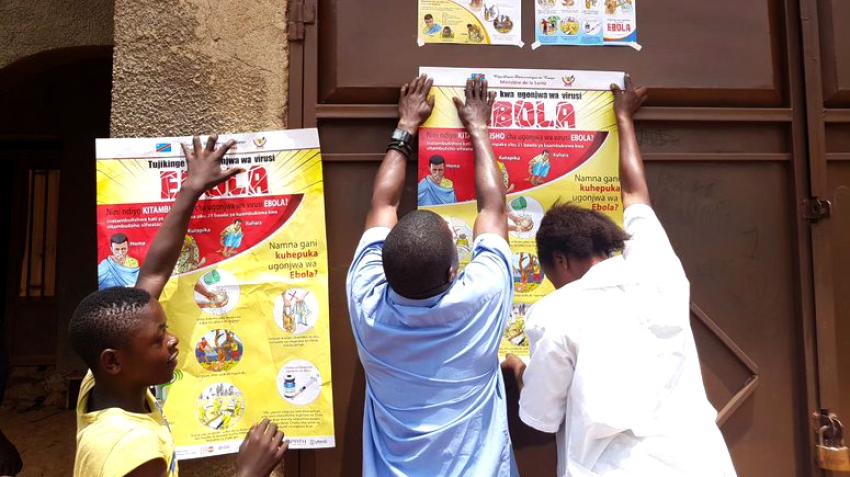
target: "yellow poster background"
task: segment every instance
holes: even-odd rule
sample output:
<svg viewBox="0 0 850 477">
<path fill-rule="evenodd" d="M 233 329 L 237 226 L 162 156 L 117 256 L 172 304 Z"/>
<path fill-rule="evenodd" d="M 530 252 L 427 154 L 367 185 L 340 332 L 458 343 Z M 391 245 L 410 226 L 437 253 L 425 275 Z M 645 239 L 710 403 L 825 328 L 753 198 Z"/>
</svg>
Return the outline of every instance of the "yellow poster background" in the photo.
<svg viewBox="0 0 850 477">
<path fill-rule="evenodd" d="M 171 331 L 179 338 L 180 357 L 173 382 L 158 389 L 157 396 L 162 402 L 181 459 L 236 452 L 250 426 L 266 417 L 273 420 L 286 435 L 292 449 L 334 447 L 334 429 L 328 309 L 327 252 L 321 155 L 316 134 L 306 134 L 311 139 L 301 148 L 290 132 L 263 133 L 263 147 L 259 149 L 239 135 L 220 138 L 222 142 L 234 137 L 249 145 L 226 157 L 234 161 L 262 159 L 269 191 L 254 198 L 304 194 L 292 216 L 279 228 L 248 249 L 211 265 L 171 276 L 161 298 Z M 148 157 L 109 159 L 99 155 L 97 166 L 98 205 L 170 203 L 161 199 L 160 171 L 151 169 L 149 161 L 161 159 Z M 196 286 L 216 281 L 226 293 L 228 306 L 202 308 Z M 204 197 L 199 203 L 189 231 L 204 228 L 204 219 L 197 216 L 198 210 L 209 203 L 223 204 L 230 199 Z M 233 217 L 249 222 L 251 211 L 242 211 Z M 184 142 L 187 138 L 159 138 L 155 142 Z M 264 203 L 272 214 L 277 203 L 273 201 Z M 290 150 L 274 150 L 275 143 L 283 144 Z"/>
<path fill-rule="evenodd" d="M 504 334 L 500 352 L 501 359 L 509 352 L 525 358 L 529 354 L 528 341 L 525 337 L 525 315 L 529 306 L 555 289 L 546 278 L 539 283 L 521 278 L 525 274 L 542 274 L 536 254 L 535 232 L 544 213 L 557 203 L 569 203 L 598 210 L 622 226 L 623 214 L 618 171 L 619 151 L 619 139 L 613 107 L 613 95 L 610 91 L 555 88 L 550 87 L 540 89 L 546 91 L 570 91 L 582 99 L 570 99 L 575 111 L 575 125 L 561 130 L 604 132 L 607 136 L 599 148 L 588 160 L 567 174 L 530 189 L 508 193 L 506 197 L 511 213 L 517 213 L 519 220 L 531 218 L 536 226 L 532 231 L 510 230 L 509 236 L 514 268 L 514 306 Z M 477 213 L 477 203 L 473 200 L 455 204 L 419 207 L 437 213 L 445 218 L 454 231 L 461 267 L 471 259 L 471 232 Z M 432 93 L 435 98 L 435 110 L 422 129 L 462 129 L 452 97 L 464 98 L 463 87 L 440 84 L 457 82 L 441 77 L 437 68 L 430 68 L 426 72 L 436 79 Z M 514 126 L 506 129 L 531 131 L 536 138 L 528 151 L 547 149 L 557 152 L 560 145 L 547 139 L 550 129 L 536 127 L 528 128 Z M 503 162 L 516 155 L 516 146 L 506 155 L 499 133 L 504 130 L 491 125 L 491 137 L 497 161 Z M 487 70 L 490 89 L 498 92 L 511 90 L 517 98 L 521 92 L 529 93 L 541 91 L 527 88 L 503 88 L 491 74 L 494 70 Z M 425 150 L 422 137 L 427 133 L 420 132 L 420 161 L 427 161 L 431 154 L 441 150 Z M 456 77 L 456 69 L 444 69 L 453 72 L 445 76 Z M 599 84 L 600 90 L 609 88 L 609 84 Z M 561 75 L 575 79 L 575 73 Z M 468 152 L 471 161 L 472 153 L 471 148 Z M 482 70 L 468 70 L 475 73 Z M 524 70 L 503 70 L 513 72 Z"/>
</svg>

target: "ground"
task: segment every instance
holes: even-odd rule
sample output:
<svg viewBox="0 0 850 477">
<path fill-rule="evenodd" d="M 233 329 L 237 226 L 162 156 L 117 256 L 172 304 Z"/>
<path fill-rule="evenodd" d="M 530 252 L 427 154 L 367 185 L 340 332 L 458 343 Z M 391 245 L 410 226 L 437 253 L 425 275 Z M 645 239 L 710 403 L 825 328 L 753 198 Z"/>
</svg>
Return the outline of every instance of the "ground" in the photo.
<svg viewBox="0 0 850 477">
<path fill-rule="evenodd" d="M 24 463 L 24 468 L 19 477 L 43 477 L 68 476 L 72 475 L 75 445 L 75 415 L 73 411 L 53 408 L 44 408 L 39 410 L 21 412 L 9 409 L 0 410 L 0 428 L 10 441 L 16 445 Z"/>
</svg>

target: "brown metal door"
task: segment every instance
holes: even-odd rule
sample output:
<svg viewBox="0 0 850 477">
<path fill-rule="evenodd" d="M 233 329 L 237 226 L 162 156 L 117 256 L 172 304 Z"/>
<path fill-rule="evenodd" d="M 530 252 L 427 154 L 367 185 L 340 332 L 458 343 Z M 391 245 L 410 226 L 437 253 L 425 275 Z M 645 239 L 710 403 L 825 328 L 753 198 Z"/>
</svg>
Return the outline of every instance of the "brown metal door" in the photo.
<svg viewBox="0 0 850 477">
<path fill-rule="evenodd" d="M 435 45 L 416 47 L 416 2 L 292 0 L 290 4 L 290 127 L 319 127 L 324 155 L 330 268 L 332 342 L 337 447 L 332 450 L 295 452 L 287 466 L 303 476 L 359 476 L 364 382 L 348 321 L 344 293 L 345 273 L 362 230 L 373 178 L 396 120 L 397 86 L 416 75 L 419 66 L 459 66 L 625 70 L 653 90 L 649 105 L 639 116 L 639 138 L 645 154 L 654 202 L 692 281 L 693 323 L 709 398 L 719 411 L 722 428 L 740 476 L 798 476 L 819 474 L 812 463 L 808 413 L 819 405 L 812 264 L 818 259 L 801 205 L 810 194 L 809 127 L 806 112 L 808 69 L 804 69 L 800 10 L 810 0 L 712 1 L 657 0 L 640 4 L 642 53 L 626 48 L 530 48 Z M 554 475 L 556 452 L 552 441 L 515 425 L 512 432 L 522 475 Z M 843 175 L 836 183 L 836 209 L 850 210 L 850 173 L 849 163 L 836 160 L 830 166 Z M 523 2 L 524 43 L 532 44 L 533 2 Z M 415 167 L 409 168 L 403 211 L 415 208 Z M 838 124 L 831 146 L 837 151 L 850 151 L 847 126 L 841 143 Z M 837 272 L 850 271 L 850 255 Z M 844 240 L 850 238 L 845 214 Z M 830 117 L 848 119 L 846 111 Z"/>
<path fill-rule="evenodd" d="M 850 52 L 847 48 L 850 43 L 850 3 L 838 0 L 801 0 L 801 12 L 806 21 L 802 23 L 805 69 L 807 128 L 809 141 L 810 195 L 819 200 L 810 204 L 821 208 L 810 211 L 813 216 L 811 229 L 815 323 L 812 339 L 817 347 L 811 358 L 817 363 L 816 388 L 817 408 L 833 411 L 841 418 L 850 420 L 850 173 Z"/>
</svg>

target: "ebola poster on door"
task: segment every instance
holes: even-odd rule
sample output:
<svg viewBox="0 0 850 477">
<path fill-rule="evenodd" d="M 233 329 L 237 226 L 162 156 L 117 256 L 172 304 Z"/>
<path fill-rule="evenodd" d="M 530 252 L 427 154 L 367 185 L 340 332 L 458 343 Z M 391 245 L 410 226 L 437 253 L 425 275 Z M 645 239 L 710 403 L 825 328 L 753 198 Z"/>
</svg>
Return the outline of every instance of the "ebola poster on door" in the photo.
<svg viewBox="0 0 850 477">
<path fill-rule="evenodd" d="M 637 42 L 636 0 L 535 0 L 535 36 L 536 40 L 532 48 L 550 45 L 575 45 L 584 46 L 625 45 L 640 50 L 641 46 Z"/>
<path fill-rule="evenodd" d="M 434 79 L 435 106 L 432 115 L 419 131 L 418 207 L 436 212 L 446 220 L 453 234 L 461 267 L 471 260 L 472 230 L 477 212 L 474 184 L 474 160 L 471 142 L 459 119 L 452 98 L 463 98 L 467 79 L 483 77 L 497 94 L 491 117 L 490 136 L 507 195 L 509 240 L 513 254 L 514 302 L 500 351 L 503 358 L 507 352 L 528 357 L 528 343 L 525 333 L 525 315 L 532 304 L 554 289 L 545 278 L 536 253 L 535 235 L 545 212 L 556 203 L 570 203 L 602 212 L 621 225 L 623 214 L 618 171 L 619 143 L 610 84 L 623 87 L 624 73 L 583 71 L 449 68 L 425 68 L 419 71 Z"/>
<path fill-rule="evenodd" d="M 523 46 L 521 35 L 521 0 L 419 0 L 418 7 L 419 30 L 418 41 L 419 46 L 432 43 L 486 45 L 506 45 Z"/>
<path fill-rule="evenodd" d="M 245 171 L 204 194 L 194 210 L 175 270 L 161 297 L 171 330 L 180 340 L 180 357 L 174 380 L 157 391 L 178 448 L 177 456 L 185 459 L 236 452 L 251 424 L 268 417 L 285 432 L 292 448 L 334 447 L 334 430 L 328 310 L 327 256 L 322 165 L 317 130 L 311 129 L 220 136 L 220 143 L 234 138 L 236 145 L 222 161 L 229 167 L 241 167 Z M 187 169 L 180 144 L 191 144 L 190 136 L 148 139 L 102 139 L 97 141 L 97 190 L 98 272 L 100 288 L 133 285 L 151 242 L 175 198 Z"/>
</svg>

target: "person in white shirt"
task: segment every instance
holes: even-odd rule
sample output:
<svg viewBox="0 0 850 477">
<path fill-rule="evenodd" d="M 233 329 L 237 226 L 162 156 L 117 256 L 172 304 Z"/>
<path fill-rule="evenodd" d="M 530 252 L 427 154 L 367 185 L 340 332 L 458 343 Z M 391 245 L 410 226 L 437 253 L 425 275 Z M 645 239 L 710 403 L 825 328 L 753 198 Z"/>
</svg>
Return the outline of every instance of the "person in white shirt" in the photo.
<svg viewBox="0 0 850 477">
<path fill-rule="evenodd" d="M 736 475 L 729 453 L 715 421 L 716 411 L 707 400 L 689 318 L 689 281 L 651 205 L 632 117 L 646 99 L 646 88 L 634 88 L 628 75 L 625 90 L 612 86 L 620 135 L 620 177 L 624 209 L 624 232 L 603 214 L 569 205 L 556 205 L 544 216 L 536 238 L 542 270 L 557 289 L 533 306 L 526 320 L 531 353 L 528 365 L 509 354 L 502 367 L 514 374 L 521 389 L 519 416 L 524 423 L 540 431 L 557 434 L 558 477 L 624 476 L 678 477 L 687 476 L 723 477 Z"/>
</svg>

